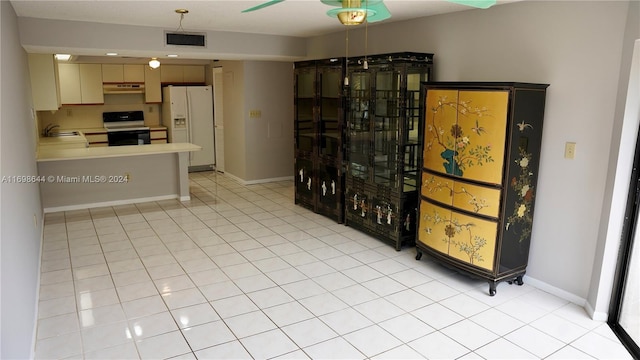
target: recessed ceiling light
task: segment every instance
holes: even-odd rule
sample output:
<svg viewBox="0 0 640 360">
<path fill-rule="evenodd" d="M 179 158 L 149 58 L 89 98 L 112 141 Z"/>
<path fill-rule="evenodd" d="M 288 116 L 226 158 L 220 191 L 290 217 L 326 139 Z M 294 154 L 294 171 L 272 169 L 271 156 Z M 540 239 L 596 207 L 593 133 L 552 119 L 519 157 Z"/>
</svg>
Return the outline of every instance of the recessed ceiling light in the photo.
<svg viewBox="0 0 640 360">
<path fill-rule="evenodd" d="M 60 61 L 66 61 L 70 60 L 71 56 L 70 54 L 55 54 L 55 58 Z"/>
<path fill-rule="evenodd" d="M 167 54 L 169 55 L 165 55 L 170 58 L 176 58 L 180 56 L 176 54 Z"/>
<path fill-rule="evenodd" d="M 104 55 L 111 56 L 116 56 L 119 54 L 115 52 L 109 52 Z"/>
</svg>

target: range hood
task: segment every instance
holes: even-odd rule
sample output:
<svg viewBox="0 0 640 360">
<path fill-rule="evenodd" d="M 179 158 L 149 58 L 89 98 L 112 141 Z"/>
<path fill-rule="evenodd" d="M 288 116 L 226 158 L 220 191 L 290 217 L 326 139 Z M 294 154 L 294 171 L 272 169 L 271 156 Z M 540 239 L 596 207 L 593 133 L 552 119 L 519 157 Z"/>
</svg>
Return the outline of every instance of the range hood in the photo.
<svg viewBox="0 0 640 360">
<path fill-rule="evenodd" d="M 126 94 L 143 93 L 145 92 L 145 88 L 144 84 L 126 83 L 104 83 L 103 86 L 103 94 Z"/>
</svg>

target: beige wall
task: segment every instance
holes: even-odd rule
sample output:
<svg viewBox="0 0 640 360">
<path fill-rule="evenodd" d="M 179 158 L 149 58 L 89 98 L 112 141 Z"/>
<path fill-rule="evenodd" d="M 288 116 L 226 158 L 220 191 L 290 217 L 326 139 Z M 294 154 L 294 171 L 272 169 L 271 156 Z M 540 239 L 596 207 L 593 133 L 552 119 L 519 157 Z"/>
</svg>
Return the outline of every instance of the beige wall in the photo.
<svg viewBox="0 0 640 360">
<path fill-rule="evenodd" d="M 368 53 L 404 51 L 434 52 L 435 81 L 511 81 L 550 83 L 548 91 L 534 227 L 527 273 L 530 281 L 584 305 L 591 287 L 594 258 L 603 256 L 597 243 L 607 241 L 600 234 L 600 220 L 611 199 L 604 196 L 608 179 L 611 148 L 617 149 L 619 134 L 613 134 L 614 126 L 621 118 L 619 95 L 626 92 L 633 39 L 640 37 L 640 27 L 637 14 L 638 3 L 619 1 L 525 1 L 493 7 L 487 10 L 473 10 L 369 27 Z M 344 32 L 311 39 L 308 45 L 310 59 L 344 55 Z M 349 31 L 350 54 L 364 54 L 363 30 Z M 577 142 L 576 159 L 568 160 L 563 157 L 565 142 Z"/>
<path fill-rule="evenodd" d="M 38 185 L 34 183 L 10 183 L 3 181 L 0 185 L 0 325 L 0 359 L 22 359 L 33 358 L 33 345 L 32 341 L 35 337 L 35 327 L 41 244 L 41 235 L 43 228 L 43 216 Z M 1 80 L 0 103 L 0 176 L 16 176 L 37 175 L 35 156 L 36 140 L 35 122 L 31 115 L 32 102 L 26 52 L 20 46 L 16 13 L 8 1 L 0 1 L 1 28 L 2 40 L 0 44 L 0 76 Z"/>
</svg>

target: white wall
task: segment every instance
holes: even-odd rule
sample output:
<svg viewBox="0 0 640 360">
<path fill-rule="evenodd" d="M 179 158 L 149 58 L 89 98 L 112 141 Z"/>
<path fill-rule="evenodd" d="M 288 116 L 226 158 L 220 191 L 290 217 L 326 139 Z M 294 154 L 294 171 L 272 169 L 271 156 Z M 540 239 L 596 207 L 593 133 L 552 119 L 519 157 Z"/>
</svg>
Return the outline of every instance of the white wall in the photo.
<svg viewBox="0 0 640 360">
<path fill-rule="evenodd" d="M 247 166 L 246 181 L 262 181 L 270 179 L 292 178 L 293 170 L 294 146 L 293 139 L 293 64 L 284 62 L 249 61 L 245 63 L 245 119 L 246 123 L 245 136 L 247 147 L 247 155 L 246 160 Z M 251 110 L 260 110 L 260 118 L 252 118 L 248 115 Z"/>
<path fill-rule="evenodd" d="M 537 200 L 528 273 L 529 277 L 560 291 L 577 302 L 585 302 L 589 291 L 602 211 L 619 82 L 622 50 L 629 3 L 616 1 L 572 2 L 526 2 L 499 5 L 487 10 L 473 10 L 378 26 L 369 26 L 369 54 L 402 51 L 431 52 L 435 54 L 435 81 L 513 81 L 549 83 Z M 308 47 L 311 58 L 323 58 L 344 54 L 344 33 L 311 39 Z M 361 55 L 364 51 L 363 30 L 350 31 L 350 52 Z M 577 142 L 576 159 L 563 159 L 564 147 L 567 141 Z"/>
<path fill-rule="evenodd" d="M 0 359 L 17 359 L 32 358 L 32 341 L 34 337 L 42 226 L 42 208 L 37 184 L 11 184 L 3 182 L 0 186 L 0 228 Z M 35 158 L 35 122 L 31 116 L 31 94 L 26 52 L 21 48 L 18 38 L 17 18 L 13 9 L 8 1 L 0 1 L 1 24 L 0 61 L 0 176 L 33 175 L 37 174 Z"/>
<path fill-rule="evenodd" d="M 215 64 L 223 68 L 223 87 L 225 173 L 245 183 L 260 182 L 291 177 L 293 172 L 293 64 L 289 62 L 251 61 L 220 61 Z M 258 119 L 250 117 L 251 110 L 259 110 L 261 115 Z"/>
</svg>

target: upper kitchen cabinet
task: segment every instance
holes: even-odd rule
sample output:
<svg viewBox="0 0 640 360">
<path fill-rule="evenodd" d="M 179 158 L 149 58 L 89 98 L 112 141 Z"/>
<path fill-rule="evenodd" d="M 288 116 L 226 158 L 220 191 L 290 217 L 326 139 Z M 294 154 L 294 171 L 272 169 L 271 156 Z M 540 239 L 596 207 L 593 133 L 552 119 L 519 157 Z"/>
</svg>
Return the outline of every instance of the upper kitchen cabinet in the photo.
<svg viewBox="0 0 640 360">
<path fill-rule="evenodd" d="M 165 84 L 203 84 L 205 81 L 205 75 L 204 66 L 200 65 L 161 65 L 160 69 L 161 77 L 161 82 Z"/>
<path fill-rule="evenodd" d="M 145 83 L 145 74 L 144 65 L 136 64 L 102 64 L 102 83 Z"/>
<path fill-rule="evenodd" d="M 28 56 L 33 102 L 34 110 L 58 110 L 61 105 L 59 79 L 57 62 L 52 54 L 29 54 Z"/>
<path fill-rule="evenodd" d="M 145 92 L 145 103 L 162 103 L 161 80 L 161 73 L 160 69 L 152 69 L 146 65 L 144 68 Z"/>
<path fill-rule="evenodd" d="M 104 104 L 102 70 L 102 64 L 59 64 L 60 90 L 60 95 L 62 104 Z"/>
</svg>

